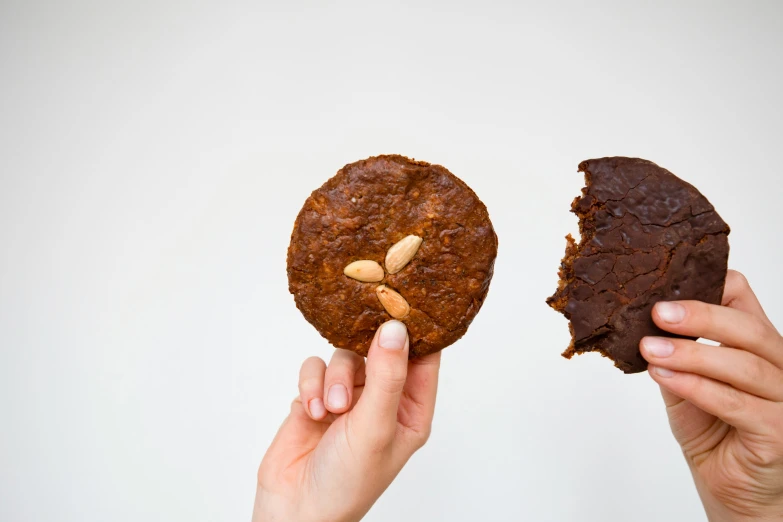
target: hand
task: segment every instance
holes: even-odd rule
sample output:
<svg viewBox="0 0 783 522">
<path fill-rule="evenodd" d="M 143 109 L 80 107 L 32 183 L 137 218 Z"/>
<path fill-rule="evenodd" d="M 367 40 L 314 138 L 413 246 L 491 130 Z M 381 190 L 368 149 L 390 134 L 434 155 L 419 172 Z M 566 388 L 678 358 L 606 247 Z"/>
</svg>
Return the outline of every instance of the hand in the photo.
<svg viewBox="0 0 783 522">
<path fill-rule="evenodd" d="M 646 337 L 641 342 L 641 352 L 650 364 L 649 374 L 660 385 L 673 434 L 683 450 L 710 521 L 783 520 L 783 339 L 767 317 L 745 278 L 736 271 L 728 271 L 722 306 L 710 305 L 696 301 L 658 303 L 653 309 L 653 319 L 659 327 L 673 333 L 709 339 L 723 343 L 719 348 L 684 339 Z"/>
<path fill-rule="evenodd" d="M 258 486 L 253 517 L 253 522 L 290 521 L 304 522 L 315 521 L 344 522 L 360 520 L 393 480 L 408 460 L 428 439 L 434 413 L 440 358 L 440 353 L 408 361 L 409 343 L 406 327 L 400 321 L 388 321 L 378 330 L 371 345 L 365 366 L 364 358 L 346 350 L 336 350 L 328 367 L 317 357 L 308 358 L 301 367 L 299 379 L 299 395 L 292 404 L 291 410 L 263 459 L 258 472 Z"/>
</svg>

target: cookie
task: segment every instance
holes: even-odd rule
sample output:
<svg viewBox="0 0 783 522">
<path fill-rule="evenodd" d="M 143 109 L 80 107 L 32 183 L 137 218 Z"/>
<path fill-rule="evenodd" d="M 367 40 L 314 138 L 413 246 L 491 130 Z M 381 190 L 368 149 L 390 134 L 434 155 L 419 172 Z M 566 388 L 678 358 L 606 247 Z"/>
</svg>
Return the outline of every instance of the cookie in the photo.
<svg viewBox="0 0 783 522">
<path fill-rule="evenodd" d="M 557 291 L 546 302 L 569 319 L 572 341 L 563 356 L 595 351 L 611 359 L 625 374 L 645 371 L 647 364 L 639 352 L 640 339 L 645 336 L 675 336 L 657 328 L 651 318 L 652 305 L 661 300 L 697 300 L 720 305 L 727 271 L 729 226 L 723 221 L 706 198 L 694 187 L 652 162 L 634 158 L 612 157 L 583 161 L 577 169 L 585 174 L 586 186 L 572 204 L 572 211 L 578 216 L 581 239 L 578 245 L 569 234 L 565 254 L 559 271 L 560 281 Z"/>
<path fill-rule="evenodd" d="M 374 157 L 345 166 L 307 199 L 295 222 L 287 257 L 289 289 L 304 317 L 335 347 L 349 349 L 365 357 L 377 327 L 395 317 L 406 324 L 409 333 L 411 358 L 440 351 L 462 337 L 484 302 L 492 277 L 498 242 L 485 206 L 467 185 L 443 167 L 394 155 Z"/>
</svg>

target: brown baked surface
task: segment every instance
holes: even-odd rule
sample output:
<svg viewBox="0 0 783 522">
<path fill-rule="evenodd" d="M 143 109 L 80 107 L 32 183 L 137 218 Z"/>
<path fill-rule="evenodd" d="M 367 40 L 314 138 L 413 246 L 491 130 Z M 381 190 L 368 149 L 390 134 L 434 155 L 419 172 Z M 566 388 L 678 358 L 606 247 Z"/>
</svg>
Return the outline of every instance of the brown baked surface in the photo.
<svg viewBox="0 0 783 522">
<path fill-rule="evenodd" d="M 484 301 L 491 281 L 498 243 L 486 207 L 469 187 L 443 167 L 394 155 L 374 157 L 345 166 L 307 199 L 295 222 L 287 257 L 289 288 L 301 313 L 332 345 L 366 355 L 376 329 L 390 318 L 375 293 L 376 286 L 384 284 L 400 293 L 410 305 L 410 313 L 401 319 L 409 329 L 411 357 L 422 356 L 443 349 L 462 337 Z M 397 274 L 386 274 L 382 282 L 361 282 L 344 275 L 343 269 L 356 260 L 373 260 L 383 266 L 388 249 L 407 235 L 416 235 L 424 239 L 413 259 Z"/>
<path fill-rule="evenodd" d="M 706 198 L 694 187 L 653 163 L 642 159 L 614 157 L 584 161 L 578 167 L 585 174 L 586 186 L 572 204 L 572 210 L 579 218 L 581 239 L 578 246 L 569 234 L 566 254 L 561 263 L 559 288 L 546 302 L 570 320 L 572 342 L 563 355 L 569 359 L 574 353 L 596 351 L 612 359 L 617 367 L 627 373 L 643 372 L 648 366 L 638 350 L 643 336 L 675 336 L 656 327 L 651 318 L 652 305 L 661 300 L 697 300 L 720 305 L 727 271 L 729 228 Z"/>
</svg>

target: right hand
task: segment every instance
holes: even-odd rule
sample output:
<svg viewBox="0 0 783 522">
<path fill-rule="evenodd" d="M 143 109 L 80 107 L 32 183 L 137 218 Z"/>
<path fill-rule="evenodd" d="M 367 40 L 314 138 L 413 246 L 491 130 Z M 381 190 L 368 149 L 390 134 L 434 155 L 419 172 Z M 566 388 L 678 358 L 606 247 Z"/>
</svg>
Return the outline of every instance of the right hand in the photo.
<svg viewBox="0 0 783 522">
<path fill-rule="evenodd" d="M 336 350 L 328 367 L 319 357 L 308 358 L 301 367 L 299 379 L 299 395 L 292 404 L 291 411 L 263 459 L 258 472 L 258 483 L 253 522 L 289 521 L 306 522 L 312 521 L 353 522 L 360 520 L 393 480 L 408 460 L 428 439 L 434 412 L 441 352 L 408 361 L 409 343 L 406 327 L 400 321 L 390 321 L 381 326 L 372 342 L 365 367 L 364 358 L 347 350 Z"/>
<path fill-rule="evenodd" d="M 660 328 L 678 334 L 720 341 L 722 346 L 710 346 L 686 339 L 646 337 L 641 341 L 641 351 L 650 364 L 649 375 L 660 385 L 673 433 L 680 445 L 690 467 L 710 521 L 783 520 L 783 339 L 767 317 L 745 278 L 736 271 L 728 271 L 722 306 L 711 305 L 696 301 L 657 303 L 653 311 L 653 319 Z"/>
</svg>

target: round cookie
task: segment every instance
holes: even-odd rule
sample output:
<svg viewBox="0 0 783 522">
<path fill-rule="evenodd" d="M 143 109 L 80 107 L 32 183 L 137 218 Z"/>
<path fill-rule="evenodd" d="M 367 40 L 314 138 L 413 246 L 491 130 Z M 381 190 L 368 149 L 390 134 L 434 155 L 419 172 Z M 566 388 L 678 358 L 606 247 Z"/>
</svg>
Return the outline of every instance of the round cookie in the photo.
<svg viewBox="0 0 783 522">
<path fill-rule="evenodd" d="M 652 320 L 651 309 L 656 302 L 664 300 L 697 300 L 720 305 L 727 271 L 729 226 L 722 220 L 708 200 L 694 187 L 652 162 L 634 158 L 611 157 L 584 161 L 578 169 L 585 174 L 586 184 L 582 195 L 573 201 L 572 210 L 579 218 L 581 240 L 578 246 L 570 235 L 561 267 L 559 288 L 546 302 L 570 320 L 572 342 L 563 355 L 568 358 L 577 353 L 596 351 L 612 359 L 617 367 L 626 373 L 642 372 L 648 367 L 638 349 L 643 336 L 675 336 L 659 329 Z"/>
<path fill-rule="evenodd" d="M 365 357 L 378 326 L 394 316 L 406 324 L 409 333 L 411 358 L 440 351 L 462 337 L 483 303 L 489 289 L 498 243 L 486 207 L 467 185 L 443 167 L 394 155 L 374 157 L 345 166 L 307 199 L 295 222 L 287 257 L 289 289 L 304 317 L 335 347 L 349 349 Z"/>
</svg>

